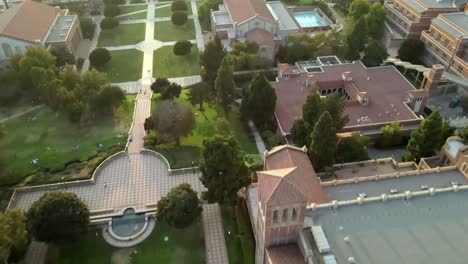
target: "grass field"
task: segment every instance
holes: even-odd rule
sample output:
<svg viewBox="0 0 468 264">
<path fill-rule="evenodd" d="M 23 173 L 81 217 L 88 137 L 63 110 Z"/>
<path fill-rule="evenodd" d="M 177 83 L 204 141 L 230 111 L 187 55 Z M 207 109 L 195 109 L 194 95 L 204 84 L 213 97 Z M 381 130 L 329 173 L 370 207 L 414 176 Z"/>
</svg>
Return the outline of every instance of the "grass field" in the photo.
<svg viewBox="0 0 468 264">
<path fill-rule="evenodd" d="M 156 6 L 155 11 L 155 16 L 156 18 L 167 17 L 171 17 L 172 15 L 171 6 L 169 5 L 170 6 L 159 7 L 161 6 Z M 192 11 L 191 6 L 189 1 L 187 4 L 188 6 L 187 15 L 192 15 Z"/>
<path fill-rule="evenodd" d="M 119 6 L 120 10 L 120 15 L 122 15 L 138 11 L 147 10 L 147 5 L 134 5 L 130 6 Z"/>
<path fill-rule="evenodd" d="M 179 97 L 176 101 L 190 106 L 195 114 L 196 123 L 191 133 L 180 140 L 180 146 L 167 146 L 155 149 L 167 158 L 172 168 L 181 168 L 193 166 L 192 162 L 197 162 L 201 158 L 200 150 L 202 146 L 204 138 L 208 138 L 221 133 L 218 127 L 218 122 L 224 119 L 223 110 L 214 103 L 204 103 L 204 111 L 200 112 L 197 106 L 192 106 L 188 100 L 188 95 L 189 89 L 184 89 Z M 249 154 L 259 154 L 255 144 L 249 137 L 240 120 L 239 106 L 233 106 L 228 118 L 229 130 L 238 143 L 242 151 Z M 153 104 L 156 105 L 160 100 L 160 96 L 156 94 L 153 98 Z"/>
<path fill-rule="evenodd" d="M 124 45 L 131 45 L 139 43 L 145 39 L 145 23 L 138 23 L 136 24 L 120 24 L 117 28 L 109 30 L 105 30 L 101 31 L 98 41 L 98 46 L 101 47 L 117 46 Z"/>
<path fill-rule="evenodd" d="M 77 124 L 72 123 L 64 116 L 56 113 L 46 107 L 1 124 L 2 136 L 0 140 L 1 158 L 4 162 L 7 174 L 14 176 L 15 183 L 24 180 L 26 176 L 39 171 L 45 171 L 49 173 L 59 173 L 64 170 L 67 165 L 74 162 L 86 161 L 111 147 L 126 144 L 126 135 L 130 126 L 134 107 L 134 96 L 128 96 L 126 101 L 117 111 L 117 118 L 97 120 L 91 125 L 81 127 Z M 40 163 L 35 166 L 30 163 L 35 159 Z"/>
<path fill-rule="evenodd" d="M 195 44 L 193 44 L 190 54 L 185 56 L 177 56 L 173 54 L 173 46 L 165 46 L 158 49 L 154 51 L 153 56 L 153 76 L 156 77 L 168 77 L 166 78 L 197 75 L 200 73 L 199 56 L 198 50 Z"/>
<path fill-rule="evenodd" d="M 130 50 L 110 51 L 111 60 L 99 71 L 106 72 L 110 80 L 117 83 L 122 82 L 135 81 L 141 79 L 142 70 L 143 54 L 140 50 L 132 49 Z"/>
<path fill-rule="evenodd" d="M 135 247 L 138 253 L 133 260 L 129 259 L 128 254 L 134 248 L 128 249 L 117 249 L 109 245 L 102 239 L 100 230 L 92 230 L 82 239 L 74 243 L 62 244 L 53 251 L 50 263 L 55 264 L 79 264 L 84 263 L 91 264 L 114 263 L 129 263 L 146 264 L 161 263 L 170 264 L 187 263 L 200 264 L 205 263 L 205 254 L 203 232 L 201 219 L 184 229 L 178 229 L 171 227 L 166 224 L 158 221 L 155 228 L 150 236 L 140 244 Z M 168 241 L 164 241 L 164 237 L 168 237 Z"/>
<path fill-rule="evenodd" d="M 147 17 L 147 11 L 144 11 L 144 12 L 128 15 L 126 15 L 118 17 L 118 20 L 123 21 L 129 20 L 142 19 L 146 19 Z"/>
<path fill-rule="evenodd" d="M 190 40 L 195 39 L 195 31 L 193 19 L 188 19 L 187 23 L 182 26 L 177 26 L 173 25 L 171 21 L 155 22 L 154 33 L 155 39 L 165 42 L 183 40 Z"/>
</svg>

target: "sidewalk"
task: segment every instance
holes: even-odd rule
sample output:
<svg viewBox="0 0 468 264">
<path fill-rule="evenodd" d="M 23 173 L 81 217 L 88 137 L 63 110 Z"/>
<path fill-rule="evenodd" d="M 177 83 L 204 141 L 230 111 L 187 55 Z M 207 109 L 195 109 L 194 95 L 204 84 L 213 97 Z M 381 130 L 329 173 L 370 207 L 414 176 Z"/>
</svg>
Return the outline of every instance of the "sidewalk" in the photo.
<svg viewBox="0 0 468 264">
<path fill-rule="evenodd" d="M 228 258 L 224 235 L 224 231 L 222 223 L 221 212 L 219 204 L 207 204 L 203 206 L 202 216 L 205 239 L 206 263 L 209 264 L 229 264 Z"/>
<path fill-rule="evenodd" d="M 197 1 L 193 0 L 191 2 L 191 6 L 192 10 L 196 33 L 197 46 L 199 50 L 199 51 L 203 51 L 205 46 L 204 41 L 203 35 L 199 21 L 198 16 L 198 12 L 196 2 Z"/>
<path fill-rule="evenodd" d="M 36 110 L 44 106 L 42 105 L 38 105 L 36 106 L 35 106 L 19 113 L 14 114 L 10 116 L 0 120 L 0 123 L 6 122 L 7 121 L 18 117 L 28 113 Z"/>
<path fill-rule="evenodd" d="M 90 48 L 87 56 L 86 57 L 81 70 L 81 73 L 84 73 L 89 70 L 90 63 L 89 60 L 89 53 L 95 49 L 97 47 L 98 41 L 99 36 L 101 31 L 100 27 L 100 23 L 103 18 L 103 16 L 94 16 L 93 18 L 94 22 L 96 25 L 95 31 L 93 37 L 93 38 L 91 41 Z"/>
</svg>

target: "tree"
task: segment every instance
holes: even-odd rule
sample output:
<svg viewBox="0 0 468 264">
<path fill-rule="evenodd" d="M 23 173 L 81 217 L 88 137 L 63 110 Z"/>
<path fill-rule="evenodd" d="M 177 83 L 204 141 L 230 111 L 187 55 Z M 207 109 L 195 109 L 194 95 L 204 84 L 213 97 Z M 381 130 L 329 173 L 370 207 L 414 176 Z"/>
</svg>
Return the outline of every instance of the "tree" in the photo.
<svg viewBox="0 0 468 264">
<path fill-rule="evenodd" d="M 106 64 L 111 60 L 111 56 L 108 50 L 104 48 L 96 48 L 90 53 L 89 57 L 90 63 L 93 67 L 98 68 L 98 69 L 102 67 Z"/>
<path fill-rule="evenodd" d="M 144 122 L 144 128 L 146 132 L 147 130 L 147 132 L 151 130 L 155 127 L 153 118 L 151 116 L 147 118 L 146 118 Z"/>
<path fill-rule="evenodd" d="M 368 41 L 368 33 L 367 24 L 364 18 L 365 17 L 361 17 L 357 22 L 352 31 L 350 35 L 348 35 L 348 44 L 350 49 L 354 49 L 360 52 L 364 50 L 365 46 L 365 45 Z"/>
<path fill-rule="evenodd" d="M 300 119 L 296 119 L 294 122 L 292 127 L 290 131 L 291 135 L 292 142 L 297 146 L 299 147 L 306 146 L 309 138 L 310 138 L 310 128 L 306 127 L 309 125 L 302 118 Z"/>
<path fill-rule="evenodd" d="M 179 144 L 180 137 L 185 136 L 191 131 L 195 123 L 195 118 L 193 113 L 190 107 L 186 105 L 168 100 L 164 100 L 157 105 L 153 114 L 153 119 L 154 127 L 160 137 L 164 137 L 169 140 L 174 141 Z"/>
<path fill-rule="evenodd" d="M 334 123 L 330 114 L 326 111 L 321 114 L 321 115 L 318 121 L 315 126 L 313 131 L 311 135 L 311 144 L 309 150 L 309 157 L 315 170 L 321 172 L 327 167 L 331 167 L 334 163 L 336 151 L 336 129 Z"/>
<path fill-rule="evenodd" d="M 113 85 L 109 85 L 102 88 L 94 100 L 94 109 L 101 114 L 106 115 L 111 115 L 113 112 L 113 110 L 120 106 L 125 99 L 125 95 L 121 88 L 117 86 Z"/>
<path fill-rule="evenodd" d="M 180 11 L 176 11 L 175 13 L 174 11 L 171 17 L 171 20 L 173 24 L 177 26 L 181 26 L 185 24 L 187 22 L 188 18 L 187 13 L 185 12 Z"/>
<path fill-rule="evenodd" d="M 346 101 L 344 97 L 343 97 L 338 93 L 334 93 L 334 94 L 326 96 L 323 100 L 324 109 L 331 115 L 336 131 L 338 131 L 342 129 L 349 120 L 349 116 L 344 114 L 346 103 Z"/>
<path fill-rule="evenodd" d="M 81 17 L 79 18 L 81 30 L 84 38 L 91 40 L 93 38 L 96 26 L 96 24 L 90 19 L 92 18 L 83 17 Z"/>
<path fill-rule="evenodd" d="M 240 109 L 242 118 L 247 119 L 251 119 L 258 128 L 263 131 L 271 127 L 273 123 L 274 117 L 274 112 L 276 104 L 276 95 L 275 91 L 271 85 L 266 78 L 264 74 L 260 72 L 255 74 L 252 79 L 247 89 L 244 94 L 241 104 L 241 108 Z"/>
<path fill-rule="evenodd" d="M 107 17 L 113 17 L 111 18 L 118 16 L 120 14 L 120 10 L 119 6 L 115 5 L 106 5 L 104 9 L 104 16 Z"/>
<path fill-rule="evenodd" d="M 398 121 L 395 121 L 395 122 L 389 125 L 384 126 L 381 130 L 381 138 L 380 142 L 381 146 L 385 148 L 397 146 L 401 144 L 403 139 L 403 130 Z"/>
<path fill-rule="evenodd" d="M 338 142 L 337 147 L 337 162 L 354 162 L 361 161 L 370 159 L 367 150 L 367 146 L 370 140 L 368 136 L 364 136 L 359 132 L 353 132 L 350 138 L 344 138 Z"/>
<path fill-rule="evenodd" d="M 38 200 L 33 203 L 27 214 L 28 222 L 28 230 L 36 240 L 40 241 L 57 243 L 58 242 L 67 240 L 67 241 L 76 239 L 87 231 L 89 222 L 89 211 L 86 204 L 74 193 L 56 191 L 46 193 Z"/>
<path fill-rule="evenodd" d="M 420 59 L 423 54 L 424 50 L 424 42 L 423 42 L 419 39 L 406 39 L 402 44 L 398 50 L 398 58 L 403 61 L 409 62 L 414 64 L 418 64 L 420 63 Z"/>
<path fill-rule="evenodd" d="M 116 28 L 119 24 L 119 22 L 116 18 L 112 17 L 106 17 L 101 20 L 100 27 L 103 30 L 108 30 Z"/>
<path fill-rule="evenodd" d="M 375 39 L 376 40 L 380 39 L 383 35 L 386 12 L 383 6 L 380 2 L 375 2 L 371 7 L 369 11 L 370 12 L 365 15 L 365 19 L 367 23 L 369 34 L 369 36 Z"/>
<path fill-rule="evenodd" d="M 468 144 L 468 127 L 466 127 L 464 128 L 459 130 L 457 134 L 462 140 L 463 140 L 464 144 Z"/>
<path fill-rule="evenodd" d="M 197 104 L 199 105 L 199 110 L 203 112 L 203 102 L 208 100 L 209 94 L 209 90 L 207 85 L 208 84 L 203 82 L 199 85 L 196 85 L 191 88 L 188 93 L 188 98 L 191 104 L 194 106 Z"/>
<path fill-rule="evenodd" d="M 226 116 L 228 115 L 230 109 L 230 105 L 234 99 L 234 89 L 235 87 L 232 68 L 229 64 L 227 59 L 223 59 L 223 60 L 217 74 L 217 77 L 215 83 L 215 88 L 217 96 L 217 101 L 222 107 Z"/>
<path fill-rule="evenodd" d="M 368 67 L 373 67 L 380 66 L 384 60 L 388 57 L 388 54 L 384 45 L 383 45 L 378 41 L 374 39 L 369 39 L 369 42 L 367 46 L 364 50 L 364 56 L 362 59 L 363 64 L 367 66 Z"/>
<path fill-rule="evenodd" d="M 248 169 L 243 160 L 237 143 L 231 136 L 227 137 L 215 136 L 203 140 L 202 157 L 200 168 L 202 175 L 200 179 L 203 184 L 208 190 L 203 194 L 204 198 L 210 202 L 217 202 L 221 204 L 235 204 L 237 200 L 237 193 L 241 188 L 249 185 L 251 181 Z"/>
<path fill-rule="evenodd" d="M 324 109 L 324 105 L 323 104 L 320 96 L 318 92 L 314 91 L 310 93 L 306 99 L 306 101 L 302 106 L 302 112 L 303 120 L 310 125 L 312 129 L 315 125 Z M 309 131 L 309 135 L 313 131 Z"/>
<path fill-rule="evenodd" d="M 26 228 L 26 218 L 22 211 L 18 209 L 14 209 L 7 214 L 0 213 L 0 258 L 4 263 L 8 263 L 8 260 L 15 262 L 19 261 L 26 251 L 28 242 L 28 234 Z"/>
<path fill-rule="evenodd" d="M 55 70 L 56 66 L 56 58 L 48 51 L 41 46 L 37 45 L 29 46 L 26 51 L 19 61 L 19 69 L 20 73 L 24 76 L 29 76 L 30 70 L 34 67 L 45 69 Z"/>
<path fill-rule="evenodd" d="M 197 192 L 194 191 L 188 183 L 181 183 L 179 186 L 172 188 L 168 194 L 160 199 L 157 204 L 157 210 L 156 217 L 159 221 L 163 221 L 177 228 L 184 228 L 188 226 L 200 216 L 202 209 L 199 203 Z"/>
<path fill-rule="evenodd" d="M 166 79 L 168 78 L 160 77 L 156 79 L 156 80 L 151 86 L 151 88 L 154 93 L 158 93 L 161 94 L 162 99 L 165 100 L 172 100 L 179 97 L 181 92 L 182 88 L 181 86 L 175 83 L 171 83 Z"/>
<path fill-rule="evenodd" d="M 352 17 L 355 21 L 356 21 L 368 13 L 370 12 L 371 6 L 370 2 L 367 0 L 353 0 L 349 8 L 349 12 L 348 16 Z"/>
<path fill-rule="evenodd" d="M 407 148 L 410 153 L 412 159 L 419 161 L 420 158 L 425 157 L 429 157 L 434 155 L 435 151 L 439 146 L 442 139 L 442 125 L 443 127 L 442 119 L 439 113 L 437 111 L 430 114 L 427 118 L 423 120 L 418 128 L 411 133 L 411 137 L 408 143 Z"/>
<path fill-rule="evenodd" d="M 182 41 L 177 41 L 173 47 L 173 52 L 175 55 L 182 56 L 188 55 L 190 52 L 192 47 L 192 43 L 190 41 L 186 40 L 180 40 Z"/>
<path fill-rule="evenodd" d="M 188 9 L 188 7 L 185 1 L 181 0 L 177 0 L 173 2 L 172 1 L 171 10 L 172 12 L 181 11 L 185 11 L 185 13 Z"/>
<path fill-rule="evenodd" d="M 56 66 L 58 67 L 62 67 L 66 65 L 66 64 L 73 65 L 75 64 L 75 57 L 68 51 L 66 47 L 62 46 L 57 46 L 59 47 L 52 47 L 50 50 L 51 54 L 56 57 Z"/>
<path fill-rule="evenodd" d="M 447 139 L 454 134 L 454 129 L 450 126 L 450 122 L 448 120 L 444 120 L 442 123 L 442 136 L 438 146 L 437 149 L 441 149 L 444 144 L 445 144 Z"/>
<path fill-rule="evenodd" d="M 201 74 L 203 80 L 208 82 L 210 86 L 214 91 L 215 87 L 214 84 L 217 76 L 217 72 L 220 67 L 221 63 L 226 55 L 226 51 L 219 37 L 216 35 L 214 39 L 206 44 L 204 51 L 200 55 L 200 63 L 202 67 Z"/>
</svg>

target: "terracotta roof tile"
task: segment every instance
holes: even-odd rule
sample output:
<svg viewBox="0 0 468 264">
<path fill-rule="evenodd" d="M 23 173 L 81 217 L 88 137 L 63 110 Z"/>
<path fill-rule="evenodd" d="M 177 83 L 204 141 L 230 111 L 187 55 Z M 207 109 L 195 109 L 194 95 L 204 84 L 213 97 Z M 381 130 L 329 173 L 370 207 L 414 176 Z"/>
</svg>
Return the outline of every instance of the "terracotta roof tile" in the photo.
<svg viewBox="0 0 468 264">
<path fill-rule="evenodd" d="M 42 42 L 45 38 L 57 15 L 59 14 L 60 10 L 56 8 L 29 0 L 25 0 L 24 2 L 6 10 L 4 13 L 0 14 L 0 35 L 27 41 L 32 42 L 38 40 Z"/>
<path fill-rule="evenodd" d="M 258 15 L 258 16 L 263 18 L 274 22 L 275 20 L 270 12 L 267 7 L 264 0 L 224 0 L 225 5 L 229 11 L 232 21 L 236 23 L 240 23 L 253 18 Z"/>
</svg>

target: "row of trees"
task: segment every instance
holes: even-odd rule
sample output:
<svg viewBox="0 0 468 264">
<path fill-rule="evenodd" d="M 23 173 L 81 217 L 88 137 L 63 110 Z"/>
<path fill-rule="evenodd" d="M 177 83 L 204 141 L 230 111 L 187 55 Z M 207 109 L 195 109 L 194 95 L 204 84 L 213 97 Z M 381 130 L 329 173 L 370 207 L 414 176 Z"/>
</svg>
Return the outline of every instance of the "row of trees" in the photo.
<svg viewBox="0 0 468 264">
<path fill-rule="evenodd" d="M 14 57 L 11 62 L 11 68 L 6 71 L 13 76 L 8 81 L 14 84 L 16 88 L 25 91 L 30 95 L 46 104 L 54 110 L 66 114 L 70 120 L 74 122 L 90 120 L 97 115 L 112 115 L 113 109 L 119 106 L 125 98 L 124 94 L 120 88 L 112 85 L 104 74 L 94 71 L 90 71 L 81 75 L 70 66 L 65 66 L 63 70 L 59 71 L 56 64 L 56 57 L 40 46 L 29 47 L 22 57 L 19 55 Z"/>
<path fill-rule="evenodd" d="M 186 2 L 182 0 L 177 0 L 173 2 L 172 1 L 171 8 L 172 14 L 171 19 L 172 23 L 177 26 L 181 26 L 185 24 L 188 20 L 188 7 Z"/>
</svg>

